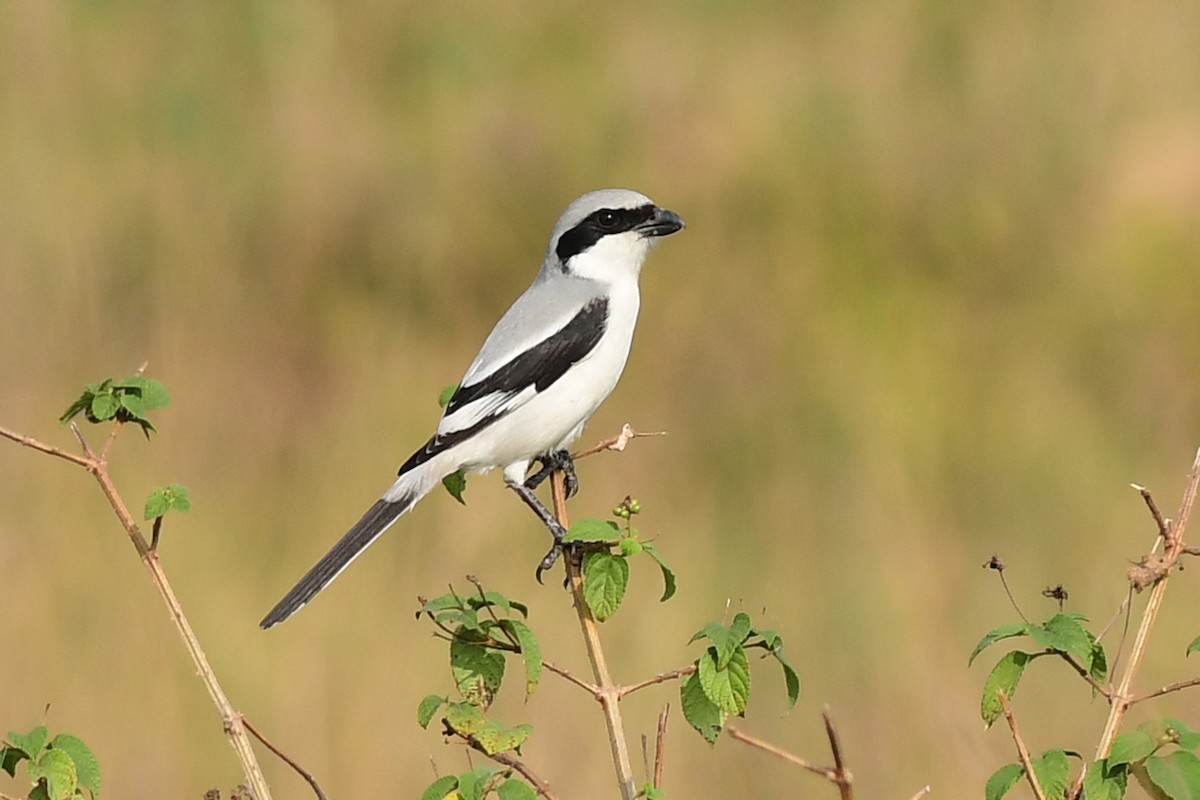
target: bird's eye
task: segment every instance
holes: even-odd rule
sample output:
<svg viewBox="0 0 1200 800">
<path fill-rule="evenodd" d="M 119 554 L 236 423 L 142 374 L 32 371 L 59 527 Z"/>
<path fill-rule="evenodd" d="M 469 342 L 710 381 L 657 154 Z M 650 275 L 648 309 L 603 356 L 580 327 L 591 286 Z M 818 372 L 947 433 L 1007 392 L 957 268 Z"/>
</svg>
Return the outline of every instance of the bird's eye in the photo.
<svg viewBox="0 0 1200 800">
<path fill-rule="evenodd" d="M 602 210 L 597 217 L 597 222 L 600 228 L 604 230 L 613 230 L 618 226 L 619 218 L 616 212 L 611 210 Z"/>
</svg>

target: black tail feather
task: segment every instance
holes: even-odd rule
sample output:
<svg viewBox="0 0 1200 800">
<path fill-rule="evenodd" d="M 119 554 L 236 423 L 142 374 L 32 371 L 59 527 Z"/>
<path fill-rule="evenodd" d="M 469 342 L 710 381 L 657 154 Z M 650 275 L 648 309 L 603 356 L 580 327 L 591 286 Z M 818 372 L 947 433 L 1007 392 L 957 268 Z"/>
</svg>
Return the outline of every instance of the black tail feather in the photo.
<svg viewBox="0 0 1200 800">
<path fill-rule="evenodd" d="M 334 546 L 327 554 L 318 561 L 260 622 L 260 627 L 266 629 L 286 619 L 300 609 L 331 582 L 398 517 L 409 509 L 415 501 L 414 497 L 408 495 L 393 503 L 382 499 L 376 502 L 362 517 Z"/>
</svg>

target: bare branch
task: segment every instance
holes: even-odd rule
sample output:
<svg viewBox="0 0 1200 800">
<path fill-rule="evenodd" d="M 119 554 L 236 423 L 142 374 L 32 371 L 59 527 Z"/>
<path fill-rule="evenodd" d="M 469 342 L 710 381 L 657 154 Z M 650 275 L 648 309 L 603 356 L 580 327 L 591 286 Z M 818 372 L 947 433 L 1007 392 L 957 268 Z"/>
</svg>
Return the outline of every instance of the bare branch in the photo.
<svg viewBox="0 0 1200 800">
<path fill-rule="evenodd" d="M 821 711 L 831 749 L 835 762 L 836 776 L 835 781 L 838 785 L 843 800 L 852 800 L 853 796 L 852 787 L 852 777 L 845 765 L 838 737 L 829 708 L 827 706 Z"/>
<path fill-rule="evenodd" d="M 565 679 L 588 692 L 598 699 L 601 690 L 597 686 L 579 678 L 564 668 L 560 667 L 553 663 L 543 660 L 543 667 Z"/>
<path fill-rule="evenodd" d="M 666 431 L 640 432 L 634 430 L 629 423 L 625 423 L 620 433 L 572 455 L 573 459 L 578 460 L 607 450 L 618 451 L 623 451 L 631 439 L 655 436 L 666 436 Z"/>
<path fill-rule="evenodd" d="M 920 800 L 931 791 L 930 785 L 927 785 L 914 794 L 911 800 Z"/>
<path fill-rule="evenodd" d="M 534 786 L 537 794 L 549 800 L 558 800 L 558 796 L 551 789 L 549 784 L 532 770 L 528 765 L 511 753 L 507 751 L 495 754 L 489 754 L 481 750 L 489 758 L 520 773 L 528 782 Z"/>
<path fill-rule="evenodd" d="M 998 695 L 1006 721 L 1009 727 L 1017 749 L 1020 762 L 1024 769 L 1025 775 L 1037 800 L 1047 800 L 1034 772 L 1028 750 L 1019 732 L 1007 695 L 1001 690 Z"/>
<path fill-rule="evenodd" d="M 622 698 L 627 695 L 649 686 L 661 684 L 667 681 L 686 677 L 696 672 L 697 668 L 694 664 L 685 667 L 661 673 L 650 678 L 622 687 L 618 687 L 618 697 Z"/>
<path fill-rule="evenodd" d="M 815 764 L 805 759 L 764 740 L 760 739 L 737 728 L 727 727 L 725 731 L 731 738 L 745 743 L 835 783 L 838 779 L 838 774 L 835 768 Z"/>
<path fill-rule="evenodd" d="M 0 426 L 0 435 L 23 446 L 66 460 L 89 470 L 92 462 L 88 458 L 76 455 L 44 443 L 38 440 Z"/>
<path fill-rule="evenodd" d="M 265 737 L 245 716 L 241 714 L 241 720 L 248 731 L 273 753 L 296 771 L 311 787 L 319 800 L 329 800 L 312 774 L 307 771 Z"/>
<path fill-rule="evenodd" d="M 1130 706 L 1158 697 L 1171 693 L 1196 686 L 1200 686 L 1200 677 L 1190 679 L 1176 682 L 1160 688 L 1156 690 L 1129 700 L 1128 705 Z"/>
<path fill-rule="evenodd" d="M 662 785 L 664 766 L 664 755 L 665 739 L 670 708 L 669 702 L 664 707 L 658 718 L 653 774 L 652 783 L 655 788 L 661 789 Z"/>
</svg>

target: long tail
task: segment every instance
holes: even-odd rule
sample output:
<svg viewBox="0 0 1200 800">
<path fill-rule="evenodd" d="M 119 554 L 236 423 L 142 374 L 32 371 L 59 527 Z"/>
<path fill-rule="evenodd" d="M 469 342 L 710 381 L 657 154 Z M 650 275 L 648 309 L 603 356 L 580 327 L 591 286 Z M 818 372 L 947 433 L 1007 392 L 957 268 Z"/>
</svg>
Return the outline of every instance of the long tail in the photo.
<svg viewBox="0 0 1200 800">
<path fill-rule="evenodd" d="M 331 582 L 361 553 L 403 514 L 410 510 L 440 479 L 431 469 L 432 463 L 403 473 L 396 482 L 333 547 L 327 554 L 318 561 L 260 622 L 260 628 L 267 629 L 285 620 L 305 605 Z"/>
</svg>

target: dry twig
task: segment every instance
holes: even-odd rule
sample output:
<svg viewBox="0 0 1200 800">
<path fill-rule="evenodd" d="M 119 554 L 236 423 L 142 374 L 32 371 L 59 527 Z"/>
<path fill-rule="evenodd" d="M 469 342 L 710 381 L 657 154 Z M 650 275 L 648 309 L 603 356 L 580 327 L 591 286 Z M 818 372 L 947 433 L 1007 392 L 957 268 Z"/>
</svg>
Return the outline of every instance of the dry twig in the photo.
<svg viewBox="0 0 1200 800">
<path fill-rule="evenodd" d="M 1019 732 L 1015 718 L 1012 712 L 1008 697 L 1003 691 L 999 691 L 998 695 L 1006 721 L 1009 727 L 1017 749 L 1020 762 L 1024 769 L 1025 775 L 1037 800 L 1047 800 L 1034 772 L 1028 750 Z"/>
</svg>

